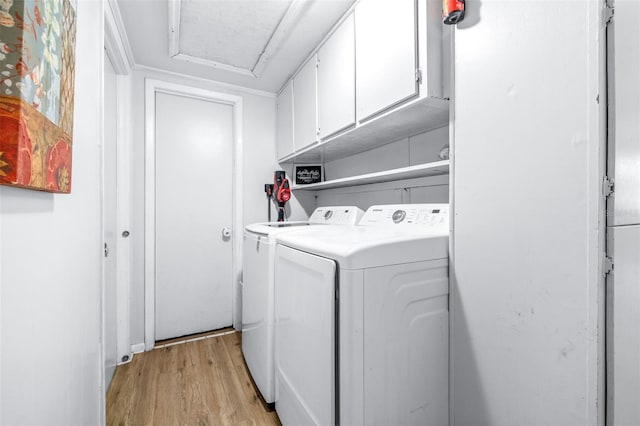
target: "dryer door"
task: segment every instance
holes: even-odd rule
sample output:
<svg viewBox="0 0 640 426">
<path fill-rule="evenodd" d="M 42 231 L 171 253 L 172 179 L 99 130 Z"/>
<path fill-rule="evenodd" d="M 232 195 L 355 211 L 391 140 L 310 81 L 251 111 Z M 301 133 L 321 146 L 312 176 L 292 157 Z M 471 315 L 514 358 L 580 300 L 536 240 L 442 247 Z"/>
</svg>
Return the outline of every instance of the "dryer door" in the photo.
<svg viewBox="0 0 640 426">
<path fill-rule="evenodd" d="M 335 287 L 336 266 L 335 261 L 283 246 L 279 244 L 276 249 L 275 272 L 276 402 L 276 410 L 283 424 L 335 424 L 335 329 Z"/>
</svg>

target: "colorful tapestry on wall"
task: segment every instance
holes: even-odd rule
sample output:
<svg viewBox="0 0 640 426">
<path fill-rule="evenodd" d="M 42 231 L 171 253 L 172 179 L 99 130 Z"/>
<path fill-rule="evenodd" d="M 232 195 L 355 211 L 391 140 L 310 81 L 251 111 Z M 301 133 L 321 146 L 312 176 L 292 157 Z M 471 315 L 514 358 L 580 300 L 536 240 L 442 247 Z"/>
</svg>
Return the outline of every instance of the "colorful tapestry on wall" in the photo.
<svg viewBox="0 0 640 426">
<path fill-rule="evenodd" d="M 76 24 L 74 9 L 68 0 L 0 0 L 0 184 L 10 185 L 53 192 L 69 193 L 71 189 L 73 117 Z"/>
</svg>

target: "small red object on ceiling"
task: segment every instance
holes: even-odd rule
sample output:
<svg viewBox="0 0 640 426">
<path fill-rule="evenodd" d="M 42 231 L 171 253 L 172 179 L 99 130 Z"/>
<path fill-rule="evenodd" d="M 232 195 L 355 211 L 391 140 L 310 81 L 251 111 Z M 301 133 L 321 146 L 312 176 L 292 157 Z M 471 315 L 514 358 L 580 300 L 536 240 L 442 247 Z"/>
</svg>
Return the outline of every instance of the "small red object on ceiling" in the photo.
<svg viewBox="0 0 640 426">
<path fill-rule="evenodd" d="M 443 0 L 443 23 L 447 25 L 454 25 L 463 20 L 465 13 L 465 0 Z"/>
</svg>

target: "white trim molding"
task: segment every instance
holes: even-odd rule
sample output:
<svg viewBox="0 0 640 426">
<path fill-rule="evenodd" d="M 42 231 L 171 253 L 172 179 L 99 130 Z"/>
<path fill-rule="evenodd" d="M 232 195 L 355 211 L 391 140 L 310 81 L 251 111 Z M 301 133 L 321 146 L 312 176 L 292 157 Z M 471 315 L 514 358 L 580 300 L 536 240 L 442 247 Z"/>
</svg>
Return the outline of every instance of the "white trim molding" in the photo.
<svg viewBox="0 0 640 426">
<path fill-rule="evenodd" d="M 217 90 L 233 91 L 243 94 L 261 96 L 269 98 L 276 98 L 276 93 L 257 89 L 250 88 L 229 83 L 222 82 L 218 80 L 204 78 L 153 67 L 144 65 L 136 64 L 133 68 L 134 71 L 139 71 L 148 74 L 158 74 L 157 78 L 168 77 L 175 77 L 193 82 L 193 84 L 205 84 L 212 89 Z"/>
<path fill-rule="evenodd" d="M 105 48 L 116 73 L 121 75 L 128 74 L 135 64 L 133 55 L 119 8 L 116 0 L 106 0 L 104 4 L 104 24 L 105 28 L 104 37 Z"/>
<path fill-rule="evenodd" d="M 309 4 L 303 0 L 292 0 L 288 8 L 269 40 L 253 69 L 252 72 L 255 77 L 260 77 L 266 68 L 272 57 L 278 52 L 289 33 L 294 27 L 303 11 L 304 7 Z"/>
<path fill-rule="evenodd" d="M 256 78 L 256 75 L 250 70 L 233 66 L 231 65 L 202 58 L 197 57 L 181 53 L 176 53 L 178 54 L 172 55 L 172 59 L 176 59 L 196 64 L 227 71 L 249 77 Z"/>
<path fill-rule="evenodd" d="M 180 24 L 180 20 L 181 0 L 168 0 L 168 10 L 169 32 L 169 56 L 174 57 L 179 54 Z"/>
<path fill-rule="evenodd" d="M 133 182 L 131 162 L 133 156 L 131 114 L 131 75 L 116 75 L 117 97 L 117 131 L 116 135 L 117 167 L 117 228 L 116 242 L 117 282 L 117 356 L 118 364 L 129 362 L 132 356 L 130 348 L 130 297 L 132 258 L 132 239 L 129 235 L 132 225 L 132 206 L 131 183 Z"/>
<path fill-rule="evenodd" d="M 156 174 L 155 154 L 156 150 L 155 141 L 156 93 L 164 93 L 231 105 L 233 109 L 233 127 L 234 131 L 232 199 L 232 284 L 233 299 L 232 304 L 232 317 L 235 323 L 239 304 L 237 292 L 241 275 L 243 204 L 242 190 L 243 180 L 243 97 L 147 78 L 145 82 L 145 231 L 144 279 L 145 321 L 144 329 L 145 351 L 153 350 L 155 343 L 155 297 L 156 275 L 155 255 L 156 251 L 155 236 L 156 225 L 155 220 L 156 190 L 155 186 Z"/>
<path fill-rule="evenodd" d="M 131 346 L 131 350 L 132 354 L 134 354 L 141 353 L 145 351 L 145 344 L 143 343 L 139 343 Z"/>
<path fill-rule="evenodd" d="M 106 54 L 111 62 L 116 73 L 117 129 L 116 133 L 117 169 L 117 208 L 116 229 L 118 234 L 116 238 L 117 334 L 117 364 L 129 362 L 132 356 L 130 338 L 130 297 L 131 275 L 131 239 L 123 236 L 122 232 L 131 230 L 132 207 L 131 190 L 132 175 L 131 162 L 132 154 L 131 115 L 131 71 L 134 65 L 133 57 L 116 0 L 106 0 L 104 4 L 104 46 Z"/>
</svg>

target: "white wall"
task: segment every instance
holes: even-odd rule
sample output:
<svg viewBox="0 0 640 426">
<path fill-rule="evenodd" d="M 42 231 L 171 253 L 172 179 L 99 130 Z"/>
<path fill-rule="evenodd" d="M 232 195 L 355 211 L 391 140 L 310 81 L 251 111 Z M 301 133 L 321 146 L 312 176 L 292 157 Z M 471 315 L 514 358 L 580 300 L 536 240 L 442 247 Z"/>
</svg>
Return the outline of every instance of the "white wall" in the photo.
<svg viewBox="0 0 640 426">
<path fill-rule="evenodd" d="M 244 169 L 243 186 L 244 220 L 245 224 L 266 220 L 266 198 L 264 192 L 264 184 L 272 182 L 274 170 L 278 169 L 275 150 L 275 95 L 264 93 L 249 93 L 210 81 L 195 79 L 145 68 L 140 68 L 133 71 L 132 95 L 133 133 L 133 158 L 132 162 L 133 176 L 133 222 L 131 232 L 133 247 L 131 295 L 131 343 L 136 346 L 144 342 L 144 119 L 144 78 L 150 78 L 237 95 L 243 97 L 244 119 L 243 133 Z M 241 228 L 234 232 L 242 232 Z"/>
<path fill-rule="evenodd" d="M 441 128 L 396 141 L 388 144 L 359 154 L 325 163 L 325 179 L 337 179 L 350 176 L 375 172 L 430 162 L 439 161 L 438 155 L 443 147 L 449 143 L 449 130 L 446 126 Z M 432 203 L 449 202 L 449 176 L 441 176 L 403 180 L 375 184 L 354 186 L 321 191 L 316 193 L 318 206 L 341 205 L 355 205 L 364 210 L 375 204 Z"/>
<path fill-rule="evenodd" d="M 8 425 L 29 424 L 97 424 L 101 422 L 104 392 L 101 388 L 101 285 L 102 271 L 101 200 L 101 123 L 103 42 L 102 38 L 103 18 L 101 1 L 80 1 L 77 9 L 76 68 L 72 193 L 67 196 L 0 186 L 0 408 L 0 423 Z"/>
<path fill-rule="evenodd" d="M 599 358 L 604 336 L 598 334 L 602 284 L 600 262 L 602 236 L 600 182 L 603 168 L 602 107 L 597 101 L 602 77 L 601 2 L 573 1 L 554 2 L 486 0 L 468 3 L 467 20 L 458 26 L 455 36 L 454 250 L 452 276 L 452 388 L 452 417 L 454 425 L 578 425 L 597 424 L 604 404 L 598 382 L 604 360 Z"/>
</svg>

